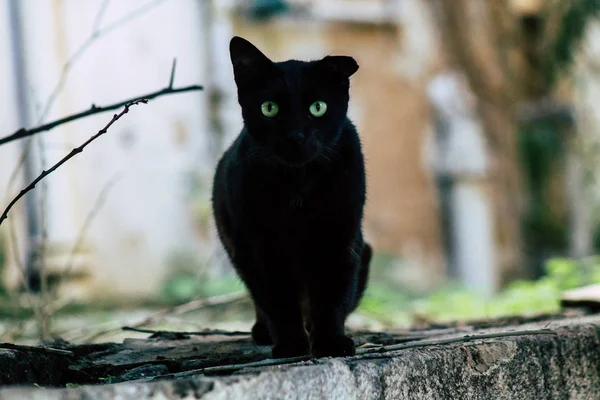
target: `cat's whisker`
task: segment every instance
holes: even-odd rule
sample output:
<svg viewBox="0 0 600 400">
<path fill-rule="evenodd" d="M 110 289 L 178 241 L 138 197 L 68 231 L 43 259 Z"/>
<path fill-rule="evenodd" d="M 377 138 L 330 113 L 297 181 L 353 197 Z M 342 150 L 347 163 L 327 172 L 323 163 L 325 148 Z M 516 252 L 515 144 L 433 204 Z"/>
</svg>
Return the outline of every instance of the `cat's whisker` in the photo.
<svg viewBox="0 0 600 400">
<path fill-rule="evenodd" d="M 338 152 L 333 149 L 328 147 L 323 147 L 321 153 L 320 152 L 320 157 L 326 161 L 331 165 L 335 165 L 335 160 L 339 154 Z"/>
<path fill-rule="evenodd" d="M 321 157 L 330 164 L 333 165 L 334 163 L 332 159 L 325 153 L 321 153 Z"/>
</svg>

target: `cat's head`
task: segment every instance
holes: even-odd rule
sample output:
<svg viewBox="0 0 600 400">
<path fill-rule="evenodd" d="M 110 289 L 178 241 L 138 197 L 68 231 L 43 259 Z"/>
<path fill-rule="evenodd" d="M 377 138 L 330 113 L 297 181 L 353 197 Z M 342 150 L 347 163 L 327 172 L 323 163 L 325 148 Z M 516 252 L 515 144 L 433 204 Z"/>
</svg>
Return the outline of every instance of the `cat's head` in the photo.
<svg viewBox="0 0 600 400">
<path fill-rule="evenodd" d="M 230 54 L 244 123 L 248 132 L 260 145 L 263 154 L 289 166 L 301 166 L 317 158 L 326 147 L 334 145 L 338 139 L 346 119 L 349 97 L 349 77 L 358 70 L 358 65 L 352 57 L 342 56 L 328 56 L 320 60 L 308 62 L 293 60 L 282 62 L 273 62 L 246 39 L 235 37 L 230 41 Z"/>
</svg>

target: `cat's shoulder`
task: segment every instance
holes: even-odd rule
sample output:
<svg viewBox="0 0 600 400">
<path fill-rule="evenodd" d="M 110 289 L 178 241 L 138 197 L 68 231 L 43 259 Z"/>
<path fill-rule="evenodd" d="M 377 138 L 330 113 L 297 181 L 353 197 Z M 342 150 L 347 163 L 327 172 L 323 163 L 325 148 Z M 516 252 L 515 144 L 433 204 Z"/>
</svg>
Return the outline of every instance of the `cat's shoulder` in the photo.
<svg viewBox="0 0 600 400">
<path fill-rule="evenodd" d="M 233 159 L 238 158 L 242 155 L 240 154 L 247 145 L 248 134 L 245 127 L 244 127 L 227 148 L 224 153 L 222 159 Z"/>
<path fill-rule="evenodd" d="M 362 151 L 361 147 L 361 141 L 359 133 L 357 128 L 355 124 L 347 117 L 346 118 L 342 127 L 342 140 L 347 147 L 358 149 L 356 150 Z"/>
</svg>

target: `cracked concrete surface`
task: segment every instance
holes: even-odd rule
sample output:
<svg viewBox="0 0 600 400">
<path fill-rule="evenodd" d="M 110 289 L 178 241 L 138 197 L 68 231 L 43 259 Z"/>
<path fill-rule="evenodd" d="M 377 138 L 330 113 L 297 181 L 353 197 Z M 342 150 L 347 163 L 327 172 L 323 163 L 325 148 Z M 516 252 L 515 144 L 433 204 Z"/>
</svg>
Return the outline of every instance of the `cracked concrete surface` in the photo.
<svg viewBox="0 0 600 400">
<path fill-rule="evenodd" d="M 0 399 L 47 399 L 51 400 L 102 399 L 138 400 L 143 399 L 201 399 L 205 400 L 246 399 L 439 399 L 600 399 L 600 315 L 591 315 L 582 318 L 542 321 L 502 329 L 526 329 L 545 327 L 555 330 L 557 335 L 520 336 L 472 341 L 333 359 L 321 359 L 277 366 L 244 369 L 227 376 L 200 376 L 157 382 L 126 382 L 117 384 L 88 386 L 68 389 L 42 389 L 26 387 L 0 389 Z M 476 331 L 494 331 L 495 327 Z"/>
</svg>

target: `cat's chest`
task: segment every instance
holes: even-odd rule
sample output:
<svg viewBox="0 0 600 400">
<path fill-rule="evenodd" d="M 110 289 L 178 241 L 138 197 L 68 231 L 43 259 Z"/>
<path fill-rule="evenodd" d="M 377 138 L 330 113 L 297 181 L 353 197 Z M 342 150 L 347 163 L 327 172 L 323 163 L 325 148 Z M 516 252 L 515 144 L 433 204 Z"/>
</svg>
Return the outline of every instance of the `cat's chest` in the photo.
<svg viewBox="0 0 600 400">
<path fill-rule="evenodd" d="M 268 197 L 270 201 L 267 201 L 271 210 L 278 210 L 282 212 L 305 209 L 310 206 L 315 206 L 314 202 L 318 200 L 322 195 L 323 189 L 313 181 L 308 179 L 304 181 L 302 180 L 291 182 L 275 182 L 264 192 Z"/>
</svg>

